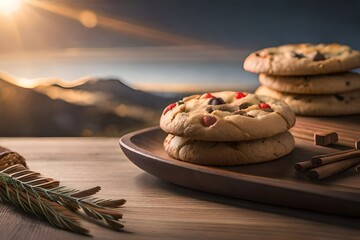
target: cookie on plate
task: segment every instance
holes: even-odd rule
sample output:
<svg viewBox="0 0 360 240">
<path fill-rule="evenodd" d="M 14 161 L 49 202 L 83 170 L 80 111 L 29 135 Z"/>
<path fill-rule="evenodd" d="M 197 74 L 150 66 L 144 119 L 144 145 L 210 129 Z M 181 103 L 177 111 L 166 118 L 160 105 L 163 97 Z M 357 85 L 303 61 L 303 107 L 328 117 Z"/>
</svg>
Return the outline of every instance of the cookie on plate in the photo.
<svg viewBox="0 0 360 240">
<path fill-rule="evenodd" d="M 190 96 L 170 105 L 164 109 L 160 121 L 160 126 L 166 133 L 198 140 L 209 141 L 239 141 L 257 139 L 269 137 L 288 130 L 295 124 L 295 116 L 292 110 L 283 102 L 267 96 L 258 96 L 254 94 L 242 92 L 224 91 Z"/>
<path fill-rule="evenodd" d="M 326 75 L 304 76 L 276 76 L 264 74 L 260 74 L 259 79 L 260 83 L 265 86 L 274 90 L 286 93 L 305 94 L 331 94 L 335 93 L 352 91 L 356 90 L 360 90 L 360 74 L 352 72 L 348 72 L 344 73 L 332 74 Z"/>
<path fill-rule="evenodd" d="M 287 76 L 308 75 L 312 75 L 334 73 L 346 71 L 360 67 L 360 52 L 352 49 L 348 46 L 334 43 L 330 44 L 310 44 L 292 44 L 269 48 L 262 49 L 251 54 L 244 60 L 244 69 L 254 73 L 265 73 L 271 75 Z"/>
<path fill-rule="evenodd" d="M 315 116 L 336 116 L 341 115 L 360 114 L 360 90 L 357 90 L 349 92 L 335 94 L 317 95 L 304 95 L 296 94 L 284 93 L 268 88 L 264 86 L 260 86 L 256 91 L 256 94 L 270 96 L 274 98 L 280 99 L 289 105 L 293 109 L 295 113 L 300 115 Z"/>
<path fill-rule="evenodd" d="M 264 162 L 277 159 L 286 155 L 294 149 L 295 143 L 293 136 L 287 131 L 271 137 L 257 140 L 233 142 L 218 142 L 200 141 L 168 134 L 164 142 L 164 148 L 171 157 L 184 161 L 204 165 L 215 165 L 222 166 L 241 165 Z"/>
</svg>

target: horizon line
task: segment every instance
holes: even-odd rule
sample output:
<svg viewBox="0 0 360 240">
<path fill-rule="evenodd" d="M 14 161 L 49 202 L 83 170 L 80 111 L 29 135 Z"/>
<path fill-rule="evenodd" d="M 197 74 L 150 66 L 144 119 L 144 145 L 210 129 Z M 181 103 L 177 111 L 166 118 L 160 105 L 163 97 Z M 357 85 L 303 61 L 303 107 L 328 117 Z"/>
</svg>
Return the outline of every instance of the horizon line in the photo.
<svg viewBox="0 0 360 240">
<path fill-rule="evenodd" d="M 252 90 L 252 86 L 249 86 L 245 87 L 245 85 L 239 82 L 238 84 L 228 84 L 222 85 L 191 83 L 192 84 L 174 83 L 152 83 L 140 82 L 132 84 L 123 79 L 117 78 L 108 78 L 89 76 L 84 76 L 80 78 L 68 81 L 61 78 L 50 77 L 42 78 L 23 78 L 14 76 L 6 72 L 0 70 L 0 79 L 5 81 L 16 86 L 29 89 L 33 89 L 40 86 L 50 86 L 57 85 L 66 88 L 70 88 L 77 87 L 92 81 L 99 81 L 116 80 L 132 89 L 139 90 L 147 92 L 170 93 L 187 93 L 202 92 L 223 91 L 231 89 L 247 89 Z"/>
</svg>

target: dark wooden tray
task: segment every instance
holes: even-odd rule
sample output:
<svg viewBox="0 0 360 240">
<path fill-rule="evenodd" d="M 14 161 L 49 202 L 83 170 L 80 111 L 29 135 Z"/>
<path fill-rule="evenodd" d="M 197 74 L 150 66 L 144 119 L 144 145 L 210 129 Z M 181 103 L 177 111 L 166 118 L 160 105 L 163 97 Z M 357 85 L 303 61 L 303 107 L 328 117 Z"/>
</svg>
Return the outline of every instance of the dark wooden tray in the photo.
<svg viewBox="0 0 360 240">
<path fill-rule="evenodd" d="M 137 166 L 147 172 L 163 180 L 186 187 L 210 193 L 236 198 L 283 206 L 345 216 L 360 217 L 360 174 L 355 174 L 353 169 L 333 177 L 319 181 L 309 181 L 301 174 L 295 171 L 293 167 L 294 163 L 310 159 L 311 156 L 335 151 L 332 148 L 314 146 L 312 141 L 299 138 L 296 138 L 296 148 L 292 153 L 280 159 L 265 163 L 233 167 L 217 167 L 197 165 L 180 161 L 170 158 L 164 150 L 162 144 L 166 134 L 157 127 L 142 130 L 126 135 L 120 139 L 120 146 L 127 157 Z M 336 118 L 329 119 L 321 118 L 298 118 L 298 122 L 302 127 L 307 124 L 315 127 L 314 131 L 321 129 L 338 129 L 341 139 L 341 131 L 353 132 L 355 136 L 360 136 L 359 116 L 352 117 L 343 119 L 344 125 L 340 124 Z"/>
</svg>

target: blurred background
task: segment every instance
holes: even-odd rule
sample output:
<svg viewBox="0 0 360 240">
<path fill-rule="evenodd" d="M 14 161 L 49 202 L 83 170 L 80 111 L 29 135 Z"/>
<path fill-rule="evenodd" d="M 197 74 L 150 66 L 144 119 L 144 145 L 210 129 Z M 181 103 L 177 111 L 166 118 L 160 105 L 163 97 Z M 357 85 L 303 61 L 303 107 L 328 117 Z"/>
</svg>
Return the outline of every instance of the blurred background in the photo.
<svg viewBox="0 0 360 240">
<path fill-rule="evenodd" d="M 355 49 L 360 50 L 360 1 L 304 0 L 300 1 L 272 0 L 225 0 L 219 1 L 201 0 L 10 0 L 0 0 L 0 136 L 118 136 L 136 129 L 157 124 L 163 108 L 180 97 L 194 93 L 222 90 L 252 91 L 258 86 L 257 75 L 244 72 L 242 65 L 244 58 L 254 50 L 283 44 L 304 42 L 319 43 L 337 42 L 348 45 Z"/>
</svg>

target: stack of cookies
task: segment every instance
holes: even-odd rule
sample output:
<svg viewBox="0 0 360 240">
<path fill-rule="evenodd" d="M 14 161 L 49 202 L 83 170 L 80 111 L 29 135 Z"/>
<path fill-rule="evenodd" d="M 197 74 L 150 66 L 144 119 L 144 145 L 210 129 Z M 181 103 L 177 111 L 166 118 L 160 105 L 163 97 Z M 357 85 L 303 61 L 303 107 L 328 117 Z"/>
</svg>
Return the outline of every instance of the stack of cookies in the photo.
<svg viewBox="0 0 360 240">
<path fill-rule="evenodd" d="M 168 135 L 164 142 L 164 146 L 167 152 L 172 157 L 184 161 L 205 165 L 229 166 L 263 162 L 279 158 L 291 152 L 294 147 L 294 138 L 288 131 L 295 123 L 295 113 L 283 102 L 270 97 L 257 95 L 243 92 L 224 91 L 190 96 L 168 106 L 164 110 L 160 120 L 160 126 Z"/>
<path fill-rule="evenodd" d="M 360 113 L 360 74 L 346 71 L 360 67 L 360 52 L 352 49 L 348 46 L 336 44 L 292 44 L 260 50 L 251 54 L 245 59 L 244 66 L 245 70 L 255 73 L 260 73 L 259 80 L 262 85 L 257 89 L 256 93 L 260 95 L 264 95 L 283 100 L 286 103 L 293 109 L 296 114 L 311 116 L 330 116 L 356 114 Z"/>
</svg>

